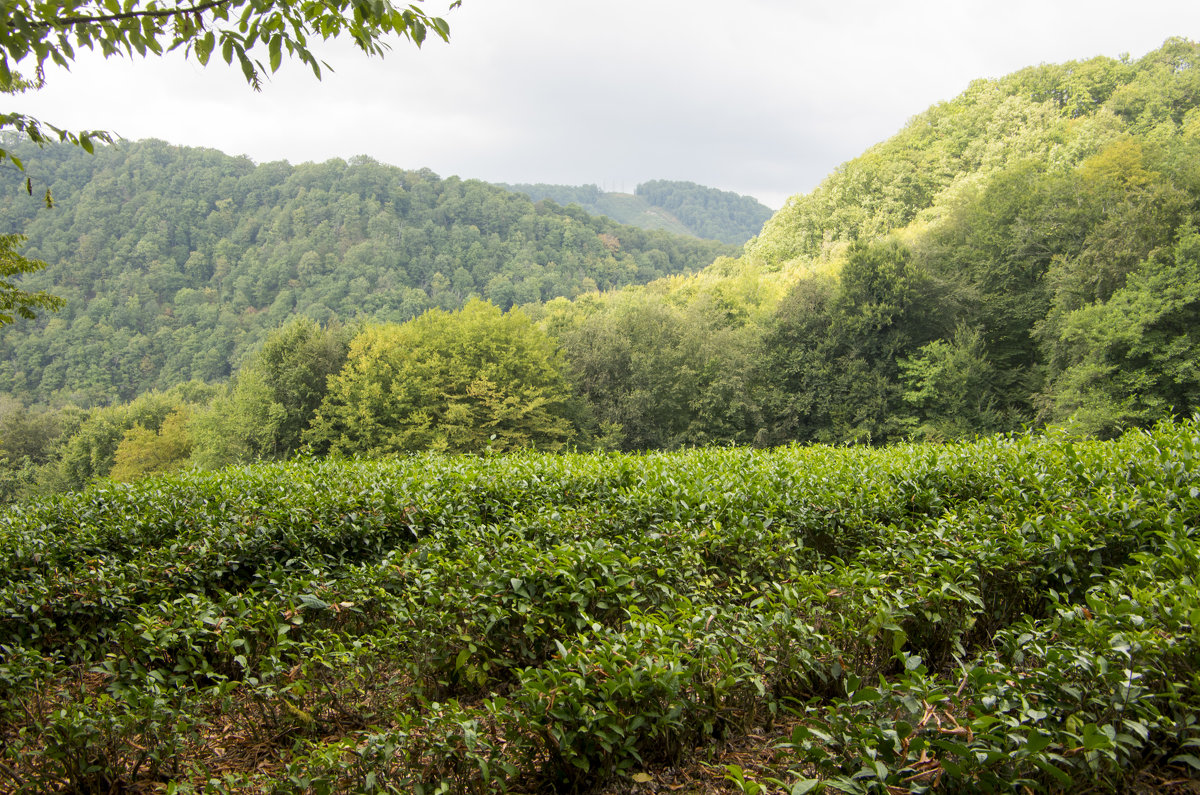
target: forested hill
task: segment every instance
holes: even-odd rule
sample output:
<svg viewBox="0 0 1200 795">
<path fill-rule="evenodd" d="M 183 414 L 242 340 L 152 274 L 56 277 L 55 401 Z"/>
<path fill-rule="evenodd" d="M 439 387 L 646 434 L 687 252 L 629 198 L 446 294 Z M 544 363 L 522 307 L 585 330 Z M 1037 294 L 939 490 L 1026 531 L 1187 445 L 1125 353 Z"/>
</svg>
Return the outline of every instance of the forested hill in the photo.
<svg viewBox="0 0 1200 795">
<path fill-rule="evenodd" d="M 575 378 L 599 422 L 621 430 L 628 449 L 723 442 L 885 442 L 911 437 L 953 438 L 1058 423 L 1105 435 L 1200 409 L 1200 45 L 1174 38 L 1138 60 L 1105 58 L 1028 68 L 999 79 L 976 81 L 961 95 L 918 114 L 896 135 L 836 169 L 814 192 L 790 198 L 737 261 L 720 260 L 700 275 L 644 290 L 547 305 L 541 320 L 563 344 Z"/>
<path fill-rule="evenodd" d="M 590 213 L 607 216 L 621 223 L 721 241 L 732 244 L 741 244 L 757 234 L 772 214 L 770 209 L 751 197 L 681 181 L 652 180 L 638 185 L 633 194 L 601 191 L 596 185 L 572 186 L 541 184 L 502 185 L 508 189 L 526 194 L 534 200 L 549 199 L 562 205 L 577 204 Z"/>
<path fill-rule="evenodd" d="M 0 391 L 31 402 L 63 397 L 84 405 L 118 400 L 192 379 L 224 379 L 265 333 L 296 314 L 324 322 L 365 317 L 402 322 L 432 307 L 457 308 L 474 295 L 504 307 L 637 283 L 701 268 L 734 248 L 718 243 L 639 229 L 531 199 L 481 182 L 381 165 L 367 158 L 294 166 L 281 162 L 260 164 L 212 151 L 145 141 L 98 149 L 93 157 L 71 146 L 15 147 L 39 188 L 50 187 L 56 206 L 49 210 L 10 179 L 0 205 L 0 230 L 29 235 L 23 254 L 49 262 L 51 267 L 24 280 L 25 287 L 44 288 L 67 300 L 65 310 L 6 328 L 0 338 Z"/>
<path fill-rule="evenodd" d="M 752 260 L 773 267 L 837 260 L 852 242 L 876 239 L 907 227 L 906 237 L 919 236 L 978 195 L 1024 169 L 1048 176 L 1065 174 L 1122 140 L 1138 151 L 1132 158 L 1167 180 L 1192 180 L 1191 172 L 1182 169 L 1180 145 L 1200 132 L 1200 67 L 1196 43 L 1176 38 L 1136 61 L 1098 57 L 1085 61 L 1033 66 L 996 80 L 975 80 L 963 94 L 919 113 L 897 134 L 841 166 L 810 194 L 792 196 L 747 248 Z M 1071 199 L 1077 205 L 1089 197 L 1079 193 Z M 1120 170 L 1114 162 L 1102 168 Z M 1127 155 L 1125 168 L 1135 167 Z"/>
</svg>

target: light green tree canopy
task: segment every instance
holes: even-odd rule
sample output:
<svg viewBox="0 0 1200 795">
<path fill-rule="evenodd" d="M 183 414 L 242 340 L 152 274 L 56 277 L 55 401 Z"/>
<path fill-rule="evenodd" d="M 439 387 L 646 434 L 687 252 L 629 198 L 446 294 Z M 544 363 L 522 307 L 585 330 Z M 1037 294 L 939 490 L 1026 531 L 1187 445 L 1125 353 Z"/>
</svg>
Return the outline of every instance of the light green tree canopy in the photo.
<svg viewBox="0 0 1200 795">
<path fill-rule="evenodd" d="M 1125 427 L 1146 425 L 1175 416 L 1185 415 L 1200 405 L 1200 330 L 1200 235 L 1190 220 L 1180 227 L 1176 244 L 1141 263 L 1107 303 L 1090 303 L 1064 316 L 1057 344 L 1067 364 L 1054 383 L 1052 417 L 1063 422 L 1072 416 L 1079 429 L 1102 436 L 1116 435 Z"/>
<path fill-rule="evenodd" d="M 435 309 L 406 324 L 369 325 L 352 341 L 346 366 L 329 381 L 329 390 L 304 438 L 320 451 L 372 455 L 427 450 L 458 452 L 509 451 L 524 448 L 559 450 L 570 440 L 574 432 L 567 417 L 570 392 L 554 342 L 518 310 L 504 313 L 492 304 L 474 299 L 454 314 Z"/>
</svg>

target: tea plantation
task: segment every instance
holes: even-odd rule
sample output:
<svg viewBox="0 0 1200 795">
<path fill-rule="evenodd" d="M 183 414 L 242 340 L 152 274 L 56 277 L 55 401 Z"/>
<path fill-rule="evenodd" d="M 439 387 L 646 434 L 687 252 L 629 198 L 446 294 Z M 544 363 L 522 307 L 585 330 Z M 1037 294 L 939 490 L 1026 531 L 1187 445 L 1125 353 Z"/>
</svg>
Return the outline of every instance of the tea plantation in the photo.
<svg viewBox="0 0 1200 795">
<path fill-rule="evenodd" d="M 615 786 L 651 793 L 654 774 L 755 732 L 773 748 L 757 769 L 722 766 L 727 788 L 749 792 L 1118 791 L 1151 770 L 1159 781 L 1187 782 L 1200 773 L 1200 424 L 1191 420 L 1101 443 L 1058 434 L 999 437 L 961 444 L 858 448 L 705 449 L 654 455 L 525 455 L 483 458 L 419 456 L 371 461 L 302 461 L 91 487 L 84 492 L 11 509 L 0 515 L 0 790 L 18 792 L 587 792 Z"/>
</svg>

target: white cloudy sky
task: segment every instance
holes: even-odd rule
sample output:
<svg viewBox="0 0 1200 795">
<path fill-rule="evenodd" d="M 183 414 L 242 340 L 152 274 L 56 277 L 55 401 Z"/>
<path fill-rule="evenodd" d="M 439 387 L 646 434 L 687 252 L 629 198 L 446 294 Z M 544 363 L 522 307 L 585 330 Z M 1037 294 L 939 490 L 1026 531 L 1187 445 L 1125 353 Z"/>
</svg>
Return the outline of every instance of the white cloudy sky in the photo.
<svg viewBox="0 0 1200 795">
<path fill-rule="evenodd" d="M 179 144 L 211 147 L 261 162 L 284 159 L 294 163 L 365 154 L 394 165 L 501 182 L 595 183 L 608 190 L 630 190 L 647 179 L 686 180 L 747 194 L 777 208 L 788 195 L 809 190 L 837 165 L 895 132 L 911 116 L 964 90 L 974 77 L 997 77 L 1027 65 L 1126 53 L 1138 58 L 1172 35 L 1200 39 L 1200 7 L 1192 0 L 1017 0 L 982 2 L 975 0 L 726 0 L 468 0 L 447 14 L 452 42 L 431 41 L 420 51 L 400 42 L 385 59 L 368 59 L 349 45 L 335 44 L 324 53 L 335 71 L 319 82 L 299 63 L 286 64 L 257 94 L 216 57 L 207 69 L 175 57 L 150 61 L 81 59 L 70 73 L 51 72 L 45 90 L 10 100 L 12 108 L 64 126 L 110 129 L 130 139 L 155 137 Z M 427 0 L 425 10 L 441 14 L 448 0 Z"/>
</svg>

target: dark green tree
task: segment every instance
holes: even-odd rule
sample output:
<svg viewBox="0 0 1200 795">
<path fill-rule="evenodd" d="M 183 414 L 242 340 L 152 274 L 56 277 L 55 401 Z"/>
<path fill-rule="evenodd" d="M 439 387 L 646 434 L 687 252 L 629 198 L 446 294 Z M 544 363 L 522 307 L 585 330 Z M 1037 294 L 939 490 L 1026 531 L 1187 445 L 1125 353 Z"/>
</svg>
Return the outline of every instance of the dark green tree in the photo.
<svg viewBox="0 0 1200 795">
<path fill-rule="evenodd" d="M 25 258 L 17 252 L 17 247 L 25 239 L 18 235 L 0 235 L 0 326 L 12 323 L 17 317 L 32 319 L 36 317 L 36 310 L 57 310 L 64 304 L 63 299 L 52 295 L 43 290 L 33 291 L 23 289 L 11 277 L 33 272 L 48 266 L 46 262 Z"/>
<path fill-rule="evenodd" d="M 550 332 L 563 347 L 575 388 L 587 402 L 594 425 L 592 433 L 625 450 L 670 449 L 688 445 L 752 441 L 760 422 L 749 382 L 757 350 L 758 326 L 745 322 L 747 307 L 741 306 L 728 313 L 740 301 L 735 297 L 728 303 L 712 293 L 702 292 L 683 306 L 657 293 L 628 291 L 603 298 L 582 299 L 575 308 L 553 307 L 546 322 Z"/>
<path fill-rule="evenodd" d="M 939 339 L 922 346 L 912 356 L 898 360 L 904 402 L 916 412 L 912 420 L 912 431 L 917 437 L 937 440 L 969 437 L 974 434 L 987 434 L 1007 429 L 1010 425 L 1002 412 L 996 408 L 998 402 L 995 387 L 995 369 L 989 360 L 983 336 L 978 329 L 961 325 L 950 339 Z"/>
<path fill-rule="evenodd" d="M 760 442 L 779 443 L 791 440 L 830 442 L 857 441 L 883 442 L 904 435 L 903 407 L 898 360 L 945 332 L 950 297 L 948 288 L 918 267 L 907 248 L 893 241 L 853 244 L 837 280 L 816 276 L 800 281 L 781 304 L 766 339 L 761 380 L 768 417 L 767 430 Z"/>
<path fill-rule="evenodd" d="M 266 389 L 266 395 L 272 406 L 278 406 L 280 419 L 274 427 L 270 447 L 259 451 L 261 455 L 276 456 L 285 455 L 299 449 L 302 431 L 307 427 L 326 394 L 328 379 L 340 371 L 346 360 L 352 329 L 343 326 L 323 327 L 306 318 L 297 318 L 268 336 L 263 346 L 248 365 L 248 371 L 254 372 Z"/>
<path fill-rule="evenodd" d="M 1172 416 L 1186 416 L 1200 405 L 1200 236 L 1191 222 L 1180 228 L 1178 241 L 1172 250 L 1149 259 L 1127 277 L 1126 283 L 1106 302 L 1087 305 L 1067 315 L 1062 324 L 1059 343 L 1071 363 L 1055 381 L 1052 393 L 1054 419 L 1065 420 L 1072 416 L 1083 430 L 1110 436 L 1129 426 L 1145 426 Z"/>
<path fill-rule="evenodd" d="M 312 320 L 300 317 L 269 334 L 261 349 L 250 356 L 237 375 L 230 391 L 196 414 L 192 422 L 194 442 L 193 462 L 205 468 L 217 468 L 230 464 L 287 457 L 301 448 L 301 437 L 326 394 L 328 379 L 339 371 L 345 363 L 352 331 L 342 326 L 323 328 Z"/>
</svg>

